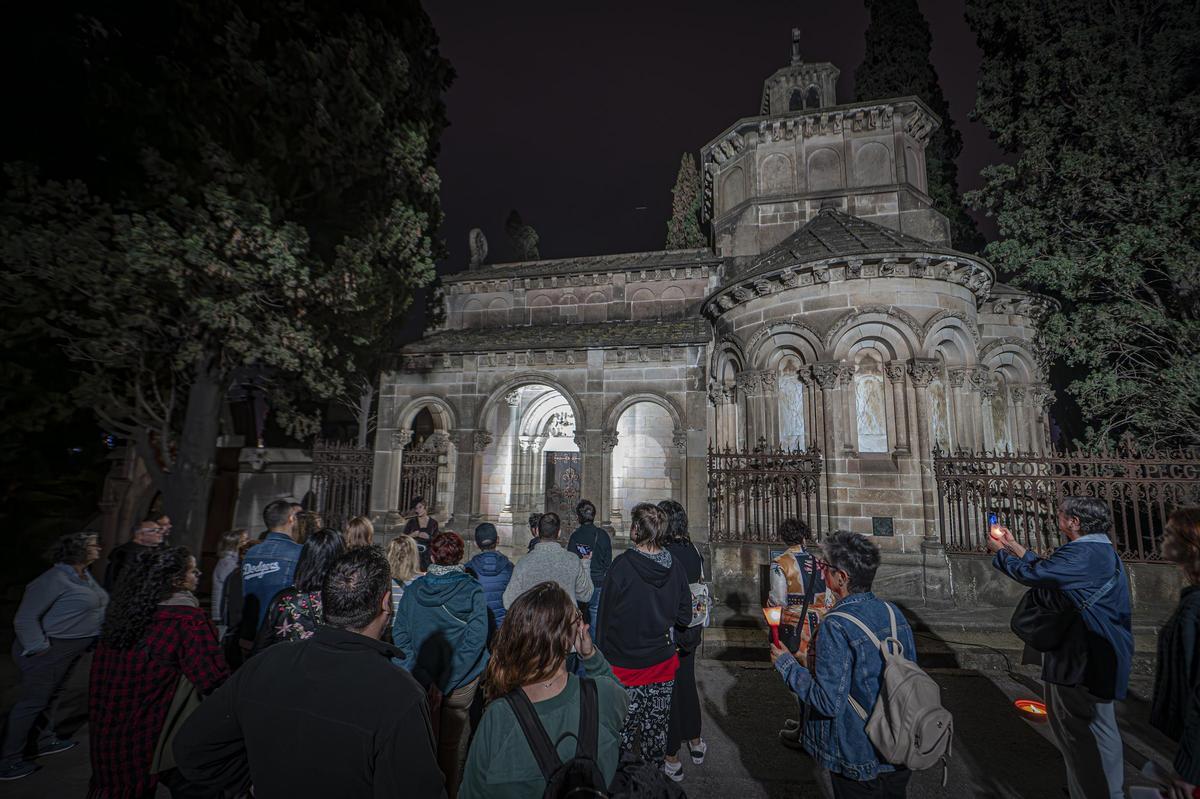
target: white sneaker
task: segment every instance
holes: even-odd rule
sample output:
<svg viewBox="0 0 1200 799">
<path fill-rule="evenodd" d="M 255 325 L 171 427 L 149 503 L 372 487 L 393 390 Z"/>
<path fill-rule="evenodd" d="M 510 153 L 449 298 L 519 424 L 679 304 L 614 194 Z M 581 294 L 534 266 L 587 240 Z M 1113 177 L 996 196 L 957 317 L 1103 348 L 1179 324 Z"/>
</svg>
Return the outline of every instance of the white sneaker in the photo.
<svg viewBox="0 0 1200 799">
<path fill-rule="evenodd" d="M 663 772 L 667 777 L 676 782 L 681 782 L 684 777 L 683 769 L 681 762 L 672 763 L 668 761 L 664 761 L 663 768 Z"/>
<path fill-rule="evenodd" d="M 699 765 L 703 763 L 707 750 L 707 744 L 701 737 L 699 744 L 695 745 L 688 742 L 688 747 L 693 763 Z"/>
</svg>

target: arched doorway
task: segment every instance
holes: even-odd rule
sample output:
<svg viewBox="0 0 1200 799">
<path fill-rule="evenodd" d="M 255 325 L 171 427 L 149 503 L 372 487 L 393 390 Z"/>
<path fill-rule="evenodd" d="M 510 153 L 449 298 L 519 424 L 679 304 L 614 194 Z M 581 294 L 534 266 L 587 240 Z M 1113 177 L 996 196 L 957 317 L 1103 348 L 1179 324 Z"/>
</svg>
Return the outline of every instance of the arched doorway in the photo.
<svg viewBox="0 0 1200 799">
<path fill-rule="evenodd" d="M 659 403 L 650 401 L 639 401 L 633 403 L 622 412 L 617 422 L 617 444 L 612 453 L 611 506 L 612 522 L 619 531 L 626 532 L 631 509 L 641 502 L 657 503 L 665 499 L 679 500 L 682 494 L 683 468 L 682 458 L 674 445 L 675 424 L 671 413 Z"/>
<path fill-rule="evenodd" d="M 576 527 L 574 508 L 582 495 L 582 456 L 576 441 L 576 417 L 570 402 L 559 390 L 546 384 L 530 383 L 505 392 L 485 422 L 493 444 L 484 449 L 479 500 L 481 517 L 497 524 L 502 537 L 518 545 L 527 539 L 529 514 L 553 511 L 560 515 L 564 535 Z"/>
</svg>

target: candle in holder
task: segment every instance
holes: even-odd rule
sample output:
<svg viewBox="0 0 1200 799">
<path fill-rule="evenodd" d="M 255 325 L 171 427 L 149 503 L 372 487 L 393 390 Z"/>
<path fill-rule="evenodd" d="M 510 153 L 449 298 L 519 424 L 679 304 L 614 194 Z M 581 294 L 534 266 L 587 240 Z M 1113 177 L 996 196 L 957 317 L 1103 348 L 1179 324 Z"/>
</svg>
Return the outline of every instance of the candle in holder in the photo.
<svg viewBox="0 0 1200 799">
<path fill-rule="evenodd" d="M 1040 701 L 1029 699 L 1019 699 L 1014 702 L 1014 706 L 1028 719 L 1035 721 L 1046 721 L 1048 717 L 1047 709 L 1044 703 Z"/>
<path fill-rule="evenodd" d="M 783 608 L 778 606 L 763 607 L 763 612 L 768 624 L 771 629 L 773 643 L 777 646 L 781 646 L 778 631 L 781 620 L 782 612 Z"/>
</svg>

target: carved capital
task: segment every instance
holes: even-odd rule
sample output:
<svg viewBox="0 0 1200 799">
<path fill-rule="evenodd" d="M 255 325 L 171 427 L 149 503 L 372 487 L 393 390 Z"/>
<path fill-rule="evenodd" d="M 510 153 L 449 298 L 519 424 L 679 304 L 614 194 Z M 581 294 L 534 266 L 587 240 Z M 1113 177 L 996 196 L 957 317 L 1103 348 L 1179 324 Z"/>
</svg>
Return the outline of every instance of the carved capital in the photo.
<svg viewBox="0 0 1200 799">
<path fill-rule="evenodd" d="M 980 387 L 980 393 L 986 401 L 991 402 L 999 393 L 999 389 L 995 384 L 987 383 Z"/>
<path fill-rule="evenodd" d="M 934 359 L 924 359 L 916 358 L 909 361 L 908 367 L 909 373 L 917 387 L 924 388 L 928 386 L 940 373 L 940 363 Z"/>
<path fill-rule="evenodd" d="M 841 362 L 829 361 L 815 363 L 811 367 L 811 373 L 813 378 L 821 389 L 829 389 L 834 388 L 837 384 Z"/>
<path fill-rule="evenodd" d="M 424 442 L 422 448 L 425 450 L 443 454 L 448 452 L 450 442 L 450 438 L 449 434 L 443 431 L 434 431 Z"/>
<path fill-rule="evenodd" d="M 588 435 L 584 432 L 576 432 L 574 435 L 574 442 L 581 452 L 586 452 L 588 449 Z"/>
<path fill-rule="evenodd" d="M 735 382 L 737 388 L 744 396 L 758 396 L 761 386 L 760 373 L 756 372 L 743 372 L 736 375 Z"/>
<path fill-rule="evenodd" d="M 673 445 L 678 449 L 681 454 L 686 454 L 687 440 L 687 434 L 685 430 L 679 429 L 673 430 Z"/>
<path fill-rule="evenodd" d="M 732 395 L 733 391 L 732 387 L 726 385 L 722 382 L 714 381 L 709 383 L 708 388 L 708 401 L 715 406 L 725 405 L 731 403 L 733 398 Z"/>
<path fill-rule="evenodd" d="M 968 381 L 970 389 L 976 391 L 981 391 L 987 386 L 991 384 L 991 371 L 986 367 L 981 367 L 977 366 L 969 370 Z"/>
<path fill-rule="evenodd" d="M 1024 405 L 1026 399 L 1029 391 L 1029 388 L 1025 386 L 1012 386 L 1010 389 L 1010 394 L 1015 404 L 1020 405 Z"/>
<path fill-rule="evenodd" d="M 505 395 L 504 400 L 506 404 L 512 407 L 519 405 L 520 401 L 520 391 L 511 391 Z"/>
<path fill-rule="evenodd" d="M 1030 386 L 1031 398 L 1036 405 L 1044 407 L 1048 407 L 1053 404 L 1056 398 L 1054 391 L 1046 384 L 1036 384 Z"/>
<path fill-rule="evenodd" d="M 903 382 L 906 372 L 905 365 L 900 362 L 889 362 L 884 365 L 884 370 L 887 377 L 891 382 L 896 383 Z"/>
<path fill-rule="evenodd" d="M 836 381 L 838 386 L 845 386 L 850 384 L 853 380 L 856 369 L 855 365 L 848 363 L 840 363 L 836 370 Z"/>
<path fill-rule="evenodd" d="M 619 437 L 618 432 L 614 429 L 604 431 L 601 435 L 601 450 L 605 453 L 611 453 L 617 445 L 619 441 Z"/>
<path fill-rule="evenodd" d="M 527 436 L 520 436 L 518 439 L 519 448 L 522 453 L 528 453 L 532 447 L 533 441 L 531 437 Z"/>
<path fill-rule="evenodd" d="M 765 394 L 774 393 L 777 389 L 777 382 L 778 376 L 776 372 L 772 371 L 763 371 L 759 373 L 760 391 Z"/>
<path fill-rule="evenodd" d="M 413 435 L 413 431 L 409 429 L 407 430 L 396 430 L 391 433 L 391 446 L 393 450 L 402 450 L 411 443 Z"/>
<path fill-rule="evenodd" d="M 475 431 L 473 435 L 472 441 L 476 452 L 482 452 L 493 442 L 493 438 L 492 434 L 486 431 Z"/>
<path fill-rule="evenodd" d="M 948 376 L 951 387 L 963 389 L 967 384 L 969 374 L 971 370 L 970 368 L 961 367 L 948 370 Z"/>
</svg>

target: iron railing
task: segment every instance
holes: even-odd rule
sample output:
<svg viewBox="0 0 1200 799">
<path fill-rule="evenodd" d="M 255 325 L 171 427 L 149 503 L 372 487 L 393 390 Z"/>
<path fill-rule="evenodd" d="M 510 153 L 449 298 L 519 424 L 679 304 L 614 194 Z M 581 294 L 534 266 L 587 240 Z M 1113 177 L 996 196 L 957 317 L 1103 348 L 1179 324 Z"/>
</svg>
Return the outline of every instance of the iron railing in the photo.
<svg viewBox="0 0 1200 799">
<path fill-rule="evenodd" d="M 314 510 L 318 513 L 324 526 L 340 529 L 353 517 L 366 514 L 368 510 L 374 455 L 370 449 L 363 449 L 349 443 L 317 440 L 313 448 L 313 477 L 311 490 L 315 499 Z"/>
<path fill-rule="evenodd" d="M 419 497 L 424 499 L 428 513 L 433 513 L 437 506 L 437 494 L 440 453 L 433 451 L 425 451 L 405 450 L 401 465 L 399 510 L 404 514 L 412 510 L 414 500 Z"/>
<path fill-rule="evenodd" d="M 1200 504 L 1200 457 L 1194 452 L 1140 451 L 1126 441 L 1114 452 L 1089 453 L 1079 452 L 1042 455 L 981 452 L 934 453 L 934 468 L 938 491 L 938 517 L 943 545 L 951 552 L 984 553 L 989 514 L 994 513 L 1021 544 L 1040 554 L 1047 554 L 1062 542 L 1057 528 L 1057 506 L 1067 496 L 1090 496 L 1107 502 L 1113 521 L 1112 538 L 1121 557 L 1133 561 L 1153 561 L 1161 559 L 1161 541 L 1166 519 L 1175 507 Z"/>
<path fill-rule="evenodd" d="M 762 439 L 753 451 L 716 450 L 710 446 L 708 453 L 708 471 L 710 539 L 715 542 L 778 542 L 778 525 L 784 518 L 796 518 L 806 521 L 817 538 L 821 538 L 821 513 L 820 492 L 823 461 L 819 449 L 798 450 L 770 449 Z"/>
</svg>

